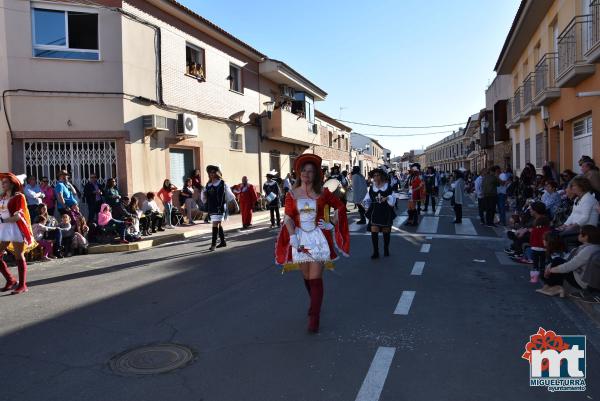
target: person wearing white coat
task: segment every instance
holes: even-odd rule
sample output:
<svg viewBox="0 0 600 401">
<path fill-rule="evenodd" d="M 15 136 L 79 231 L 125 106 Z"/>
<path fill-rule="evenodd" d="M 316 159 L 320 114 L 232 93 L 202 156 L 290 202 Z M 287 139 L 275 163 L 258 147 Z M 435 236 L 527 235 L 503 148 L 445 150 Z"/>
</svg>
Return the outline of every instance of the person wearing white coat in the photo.
<svg viewBox="0 0 600 401">
<path fill-rule="evenodd" d="M 562 238 L 568 241 L 573 239 L 578 235 L 580 228 L 586 225 L 590 225 L 597 226 L 599 216 L 597 208 L 598 202 L 593 194 L 590 181 L 586 177 L 577 176 L 570 181 L 569 186 L 572 193 L 576 195 L 572 211 L 563 225 L 557 228 Z"/>
</svg>

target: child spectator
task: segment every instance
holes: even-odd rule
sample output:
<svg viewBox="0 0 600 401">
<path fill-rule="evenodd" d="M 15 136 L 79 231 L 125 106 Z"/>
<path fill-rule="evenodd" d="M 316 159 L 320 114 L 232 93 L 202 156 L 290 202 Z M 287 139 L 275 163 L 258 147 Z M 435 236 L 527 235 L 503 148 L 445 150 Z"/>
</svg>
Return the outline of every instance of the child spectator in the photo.
<svg viewBox="0 0 600 401">
<path fill-rule="evenodd" d="M 541 201 L 545 204 L 546 208 L 549 212 L 551 219 L 554 215 L 561 202 L 561 195 L 557 191 L 558 185 L 555 181 L 551 180 L 546 182 L 545 191 L 541 197 Z"/>
<path fill-rule="evenodd" d="M 88 243 L 87 236 L 89 232 L 89 228 L 87 225 L 86 219 L 81 215 L 75 220 L 74 227 L 74 232 L 72 244 L 73 252 L 74 255 L 81 254 L 87 254 L 88 250 Z"/>
<path fill-rule="evenodd" d="M 115 230 L 119 233 L 121 240 L 119 241 L 123 244 L 128 244 L 129 242 L 125 239 L 126 229 L 126 225 L 124 221 L 117 220 L 113 219 L 110 206 L 106 203 L 101 205 L 100 211 L 98 215 L 98 224 L 100 227 L 111 228 Z"/>
<path fill-rule="evenodd" d="M 75 234 L 75 228 L 71 224 L 71 218 L 68 213 L 64 213 L 61 217 L 61 221 L 58 226 L 62 233 L 63 247 L 62 251 L 64 257 L 70 254 L 72 250 L 74 234 Z"/>
<path fill-rule="evenodd" d="M 544 270 L 545 266 L 546 250 L 544 243 L 544 235 L 550 231 L 550 220 L 545 216 L 541 216 L 536 219 L 533 226 L 530 230 L 530 243 L 532 254 L 533 265 L 530 274 L 530 283 L 537 283 L 539 278 L 540 273 Z"/>
<path fill-rule="evenodd" d="M 46 225 L 47 221 L 46 217 L 42 215 L 38 215 L 32 228 L 33 233 L 35 241 L 42 247 L 43 253 L 42 260 L 45 261 L 52 260 L 49 256 L 52 251 L 52 242 L 44 238 L 46 232 L 51 231 L 57 230 L 57 227 L 51 227 Z"/>
<path fill-rule="evenodd" d="M 142 207 L 142 211 L 149 217 L 152 233 L 156 233 L 158 229 L 158 231 L 165 231 L 162 227 L 163 216 L 158 207 L 155 201 L 155 194 L 152 192 L 148 192 L 146 195 L 146 202 L 145 200 Z"/>
</svg>

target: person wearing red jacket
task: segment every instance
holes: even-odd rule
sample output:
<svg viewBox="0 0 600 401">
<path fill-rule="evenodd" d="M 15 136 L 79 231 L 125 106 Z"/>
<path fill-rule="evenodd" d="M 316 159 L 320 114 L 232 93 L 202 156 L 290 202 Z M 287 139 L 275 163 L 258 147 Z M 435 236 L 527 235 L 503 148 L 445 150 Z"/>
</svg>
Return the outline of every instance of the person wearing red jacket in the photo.
<svg viewBox="0 0 600 401">
<path fill-rule="evenodd" d="M 294 170 L 299 173 L 299 178 L 286 196 L 285 207 L 284 225 L 281 229 L 276 244 L 275 257 L 277 265 L 284 265 L 284 270 L 300 269 L 304 277 L 304 283 L 310 297 L 310 303 L 308 329 L 310 333 L 318 333 L 320 322 L 320 314 L 323 297 L 323 271 L 326 266 L 331 268 L 331 262 L 337 258 L 338 252 L 345 256 L 349 255 L 349 231 L 345 203 L 330 192 L 327 188 L 323 188 L 323 177 L 321 173 L 322 160 L 319 156 L 312 154 L 303 154 L 295 160 Z M 331 220 L 336 222 L 334 226 L 330 221 L 330 207 L 336 209 L 337 217 Z"/>
<path fill-rule="evenodd" d="M 530 283 L 537 283 L 541 272 L 545 271 L 546 249 L 544 243 L 544 235 L 551 230 L 549 217 L 541 216 L 535 220 L 533 226 L 530 230 L 530 238 L 529 242 L 531 248 L 533 264 L 532 269 L 530 272 Z"/>
<path fill-rule="evenodd" d="M 258 199 L 258 196 L 255 189 L 253 185 L 248 183 L 248 180 L 246 176 L 242 177 L 242 181 L 233 192 L 238 196 L 242 220 L 243 229 L 249 228 L 252 224 L 253 209 Z"/>
<path fill-rule="evenodd" d="M 24 255 L 27 247 L 34 243 L 29 214 L 25 197 L 22 192 L 23 189 L 21 180 L 11 173 L 0 173 L 1 186 L 0 199 L 0 272 L 6 280 L 6 285 L 0 289 L 0 293 L 12 290 L 12 294 L 20 294 L 28 291 L 26 283 L 27 264 Z M 5 250 L 9 249 L 12 244 L 12 251 L 15 257 L 18 268 L 19 281 L 17 287 L 17 282 L 10 272 L 7 265 L 2 259 Z"/>
</svg>

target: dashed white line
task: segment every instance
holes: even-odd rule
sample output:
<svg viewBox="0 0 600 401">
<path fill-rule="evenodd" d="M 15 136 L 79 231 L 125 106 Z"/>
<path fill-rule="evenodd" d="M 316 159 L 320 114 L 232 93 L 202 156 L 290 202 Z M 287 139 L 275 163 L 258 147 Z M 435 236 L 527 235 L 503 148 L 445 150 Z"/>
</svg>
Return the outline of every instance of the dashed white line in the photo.
<svg viewBox="0 0 600 401">
<path fill-rule="evenodd" d="M 415 291 L 403 291 L 399 301 L 393 314 L 400 315 L 408 315 L 414 298 L 416 293 Z"/>
<path fill-rule="evenodd" d="M 422 275 L 425 266 L 425 262 L 421 261 L 418 261 L 414 263 L 412 271 L 411 270 L 411 275 Z"/>
<path fill-rule="evenodd" d="M 422 244 L 420 251 L 422 253 L 428 253 L 430 252 L 431 244 Z"/>
<path fill-rule="evenodd" d="M 378 401 L 379 399 L 391 365 L 396 349 L 392 347 L 379 347 L 372 362 L 356 398 L 356 401 Z"/>
</svg>

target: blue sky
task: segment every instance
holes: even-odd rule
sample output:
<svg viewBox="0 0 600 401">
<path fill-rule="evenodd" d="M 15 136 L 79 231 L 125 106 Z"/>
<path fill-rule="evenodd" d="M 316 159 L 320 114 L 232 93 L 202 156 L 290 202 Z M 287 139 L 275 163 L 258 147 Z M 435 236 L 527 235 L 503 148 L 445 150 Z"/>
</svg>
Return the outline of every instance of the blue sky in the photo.
<svg viewBox="0 0 600 401">
<path fill-rule="evenodd" d="M 329 93 L 327 100 L 316 104 L 317 108 L 335 118 L 341 116 L 346 120 L 387 125 L 416 126 L 466 122 L 469 116 L 485 106 L 484 90 L 494 77 L 494 66 L 519 4 L 520 0 L 395 0 L 373 0 L 369 2 L 353 0 L 308 0 L 293 2 L 232 0 L 218 1 L 180 0 L 187 6 L 270 57 L 284 61 Z M 396 137 L 373 136 L 396 155 L 431 144 L 448 134 Z M 368 135 L 406 135 L 450 130 L 460 127 L 404 130 L 373 128 L 350 124 L 358 132 Z"/>
</svg>

